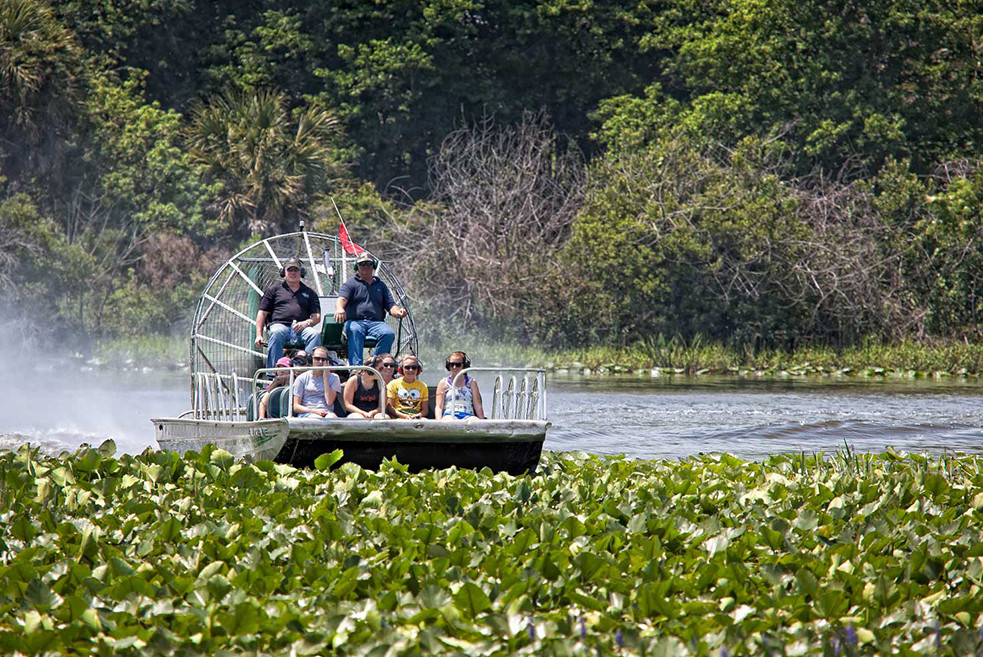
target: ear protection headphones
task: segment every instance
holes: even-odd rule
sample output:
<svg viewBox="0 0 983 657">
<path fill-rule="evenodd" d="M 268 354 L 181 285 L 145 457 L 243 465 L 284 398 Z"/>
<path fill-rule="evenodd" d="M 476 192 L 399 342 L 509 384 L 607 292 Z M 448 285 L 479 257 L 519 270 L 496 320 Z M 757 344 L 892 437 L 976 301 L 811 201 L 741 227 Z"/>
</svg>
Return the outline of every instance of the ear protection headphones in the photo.
<svg viewBox="0 0 983 657">
<path fill-rule="evenodd" d="M 279 276 L 280 274 L 281 278 L 285 278 L 286 273 L 286 269 L 282 266 L 279 271 Z M 301 266 L 300 271 L 301 275 L 301 279 L 306 277 L 306 268 L 302 266 Z"/>
<path fill-rule="evenodd" d="M 378 266 L 378 261 L 373 259 L 372 264 L 373 268 L 377 268 Z M 355 262 L 357 263 L 353 263 L 353 271 L 358 271 L 358 265 L 359 263 Z"/>
<path fill-rule="evenodd" d="M 465 352 L 454 352 L 463 354 L 463 368 L 461 369 L 466 369 L 471 367 L 471 362 L 468 356 Z M 450 371 L 450 359 L 449 361 L 450 356 L 449 355 L 445 362 L 445 369 Z"/>
<path fill-rule="evenodd" d="M 414 361 L 418 368 L 417 371 L 417 375 L 422 374 L 423 370 L 422 363 L 417 359 Z M 402 362 L 401 361 L 398 367 L 398 372 L 401 376 L 404 375 Z"/>
</svg>

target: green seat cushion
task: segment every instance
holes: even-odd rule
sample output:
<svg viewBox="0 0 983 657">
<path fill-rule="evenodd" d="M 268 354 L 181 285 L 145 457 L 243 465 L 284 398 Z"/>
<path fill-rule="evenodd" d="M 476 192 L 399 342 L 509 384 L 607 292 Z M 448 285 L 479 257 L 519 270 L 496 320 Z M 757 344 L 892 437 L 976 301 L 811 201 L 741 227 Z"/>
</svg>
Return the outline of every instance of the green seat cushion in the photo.
<svg viewBox="0 0 983 657">
<path fill-rule="evenodd" d="M 283 386 L 270 391 L 270 396 L 267 402 L 267 416 L 270 418 L 280 418 L 289 416 L 290 406 L 292 402 L 292 395 L 288 387 Z"/>
</svg>

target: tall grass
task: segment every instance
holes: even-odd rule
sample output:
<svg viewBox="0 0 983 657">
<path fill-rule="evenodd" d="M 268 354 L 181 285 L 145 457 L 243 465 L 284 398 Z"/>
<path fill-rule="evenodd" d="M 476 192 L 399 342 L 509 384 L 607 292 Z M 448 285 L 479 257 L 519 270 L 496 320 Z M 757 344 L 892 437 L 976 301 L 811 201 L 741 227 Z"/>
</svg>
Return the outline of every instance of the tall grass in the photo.
<svg viewBox="0 0 983 657">
<path fill-rule="evenodd" d="M 687 340 L 677 336 L 669 337 L 659 334 L 624 348 L 605 346 L 586 346 L 582 348 L 554 350 L 528 343 L 491 341 L 474 336 L 462 336 L 457 339 L 431 335 L 420 341 L 420 356 L 425 365 L 440 369 L 447 355 L 455 349 L 467 352 L 475 366 L 491 366 L 498 365 L 544 367 L 548 369 L 581 369 L 619 371 L 661 369 L 689 374 L 755 372 L 773 373 L 785 371 L 804 373 L 834 372 L 923 374 L 936 373 L 976 376 L 983 374 L 983 345 L 959 341 L 924 343 L 910 341 L 888 344 L 870 341 L 852 347 L 806 346 L 793 351 L 769 348 L 753 349 L 744 345 L 730 345 L 697 336 Z M 102 343 L 93 351 L 99 360 L 109 363 L 135 362 L 154 367 L 170 367 L 187 364 L 188 350 L 186 336 L 151 336 L 141 338 L 123 338 Z"/>
<path fill-rule="evenodd" d="M 976 376 L 983 373 L 983 344 L 956 342 L 919 343 L 910 341 L 891 344 L 868 342 L 855 346 L 840 348 L 813 345 L 791 350 L 768 348 L 753 349 L 744 345 L 731 345 L 710 341 L 700 336 L 689 339 L 656 335 L 623 349 L 606 346 L 593 346 L 555 351 L 527 344 L 501 344 L 473 342 L 466 349 L 474 362 L 531 365 L 552 368 L 587 368 L 593 370 L 647 370 L 657 368 L 689 374 L 705 373 L 768 372 L 794 371 L 802 373 L 838 372 L 923 374 L 928 373 L 962 374 Z"/>
</svg>

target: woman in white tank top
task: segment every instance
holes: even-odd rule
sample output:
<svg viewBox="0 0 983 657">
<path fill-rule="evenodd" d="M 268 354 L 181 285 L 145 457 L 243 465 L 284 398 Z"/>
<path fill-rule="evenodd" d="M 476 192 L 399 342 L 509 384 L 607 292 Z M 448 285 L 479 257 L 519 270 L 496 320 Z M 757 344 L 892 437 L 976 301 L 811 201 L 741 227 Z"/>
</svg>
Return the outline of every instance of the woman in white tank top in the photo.
<svg viewBox="0 0 983 657">
<path fill-rule="evenodd" d="M 465 374 L 457 376 L 462 370 L 470 367 L 470 360 L 464 352 L 456 351 L 449 355 L 444 366 L 451 374 L 439 382 L 436 392 L 436 400 L 435 417 L 439 419 L 466 419 L 470 417 L 485 419 L 479 391 L 477 381 Z M 455 377 L 457 377 L 456 385 L 453 389 Z"/>
</svg>

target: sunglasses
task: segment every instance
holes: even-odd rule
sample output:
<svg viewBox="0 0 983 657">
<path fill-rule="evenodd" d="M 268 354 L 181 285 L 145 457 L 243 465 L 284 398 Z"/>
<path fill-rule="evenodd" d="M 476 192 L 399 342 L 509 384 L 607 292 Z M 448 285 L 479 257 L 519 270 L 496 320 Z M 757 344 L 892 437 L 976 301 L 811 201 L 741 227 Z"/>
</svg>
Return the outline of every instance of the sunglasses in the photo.
<svg viewBox="0 0 983 657">
<path fill-rule="evenodd" d="M 394 363 L 382 363 L 379 367 L 386 368 L 394 368 L 396 367 L 396 363 L 392 362 Z"/>
<path fill-rule="evenodd" d="M 326 362 L 330 359 L 326 357 L 313 357 L 313 361 L 318 362 Z"/>
<path fill-rule="evenodd" d="M 457 362 L 449 361 L 448 364 L 449 367 L 463 367 L 464 363 L 462 362 Z"/>
<path fill-rule="evenodd" d="M 295 359 L 291 361 L 291 365 L 296 366 L 302 366 L 307 364 L 307 361 L 304 359 Z"/>
<path fill-rule="evenodd" d="M 299 268 L 295 267 L 290 267 L 286 268 L 287 273 L 288 272 L 299 272 L 300 270 Z"/>
<path fill-rule="evenodd" d="M 419 369 L 419 365 L 409 364 L 409 365 L 402 366 L 405 371 L 415 371 Z"/>
</svg>

